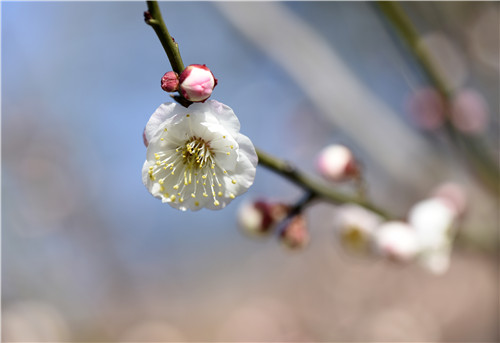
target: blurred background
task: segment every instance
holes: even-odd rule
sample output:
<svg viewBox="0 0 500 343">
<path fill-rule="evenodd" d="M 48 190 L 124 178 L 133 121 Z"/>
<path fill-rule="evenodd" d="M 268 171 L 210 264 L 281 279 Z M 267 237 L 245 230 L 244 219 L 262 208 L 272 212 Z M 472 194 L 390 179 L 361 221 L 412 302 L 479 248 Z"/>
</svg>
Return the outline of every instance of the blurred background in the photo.
<svg viewBox="0 0 500 343">
<path fill-rule="evenodd" d="M 261 149 L 291 161 L 312 174 L 317 151 L 329 143 L 347 144 L 363 164 L 372 201 L 403 218 L 412 204 L 428 196 L 434 187 L 449 180 L 465 188 L 469 204 L 447 274 L 435 276 L 414 265 L 402 265 L 348 254 L 336 243 L 332 228 L 336 207 L 321 203 L 306 210 L 312 241 L 303 251 L 288 251 L 273 238 L 256 240 L 243 235 L 237 224 L 237 209 L 246 201 L 262 197 L 292 202 L 301 197 L 300 189 L 260 166 L 253 187 L 222 211 L 179 212 L 153 198 L 141 183 L 141 169 L 146 156 L 141 134 L 151 113 L 170 97 L 160 89 L 160 77 L 171 68 L 154 31 L 143 22 L 144 2 L 3 2 L 1 6 L 2 214 L 2 339 L 6 342 L 99 342 L 243 341 L 266 342 L 301 341 L 499 341 L 498 196 L 478 179 L 473 167 L 435 125 L 435 117 L 418 117 L 412 111 L 415 94 L 431 86 L 418 64 L 374 3 L 321 2 L 253 3 L 168 2 L 160 4 L 166 24 L 179 46 L 185 64 L 207 64 L 220 82 L 211 97 L 232 107 L 241 121 L 241 130 Z M 476 115 L 456 127 L 482 141 L 498 164 L 499 72 L 499 4 L 495 2 L 408 2 L 403 5 L 455 94 L 465 91 L 474 93 Z"/>
</svg>

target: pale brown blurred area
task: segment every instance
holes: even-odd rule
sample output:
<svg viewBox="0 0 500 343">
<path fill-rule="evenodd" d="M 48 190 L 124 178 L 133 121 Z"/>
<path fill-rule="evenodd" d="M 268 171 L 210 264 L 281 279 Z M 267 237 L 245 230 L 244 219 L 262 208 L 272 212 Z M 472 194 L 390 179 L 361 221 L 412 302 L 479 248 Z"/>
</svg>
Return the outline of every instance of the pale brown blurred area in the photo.
<svg viewBox="0 0 500 343">
<path fill-rule="evenodd" d="M 75 88 L 82 103 L 72 108 L 59 98 L 11 87 L 15 80 L 3 78 L 2 126 L 2 342 L 458 342 L 499 342 L 498 200 L 479 184 L 441 138 L 416 129 L 404 112 L 406 98 L 419 83 L 418 72 L 407 66 L 368 3 L 258 3 L 262 16 L 247 16 L 239 28 L 230 23 L 254 4 L 224 3 L 164 3 L 166 16 L 187 60 L 200 58 L 199 45 L 206 57 L 222 76 L 216 89 L 241 115 L 242 131 L 265 149 L 295 162 L 303 169 L 313 173 L 315 153 L 328 143 L 339 142 L 349 145 L 365 167 L 369 196 L 378 204 L 401 216 L 442 181 L 456 181 L 466 188 L 469 203 L 447 274 L 435 276 L 415 264 L 403 265 L 343 251 L 332 229 L 335 213 L 334 205 L 316 204 L 305 212 L 312 240 L 303 251 L 289 251 L 273 237 L 254 240 L 240 233 L 235 220 L 239 199 L 221 212 L 180 213 L 155 201 L 141 185 L 140 173 L 145 151 L 140 137 L 149 111 L 166 98 L 158 84 L 166 62 L 154 33 L 142 23 L 143 3 L 77 4 L 96 16 L 101 32 L 109 32 L 105 17 L 119 5 L 124 7 L 121 30 L 128 29 L 116 46 L 117 54 L 95 71 L 99 78 L 79 82 L 89 88 Z M 405 3 L 430 44 L 446 48 L 443 54 L 453 54 L 451 76 L 456 87 L 469 86 L 481 92 L 489 106 L 491 123 L 485 135 L 493 149 L 498 148 L 498 49 L 498 3 L 440 3 L 438 12 L 428 3 Z M 294 85 L 303 70 L 293 76 L 294 63 L 310 51 L 298 52 L 280 65 L 275 54 L 297 45 L 293 41 L 273 42 L 270 34 L 256 43 L 250 37 L 270 23 L 264 20 L 271 13 L 312 35 L 320 46 L 316 54 L 333 75 L 317 72 L 314 85 L 339 82 L 326 98 L 314 97 L 311 85 Z M 245 198 L 264 196 L 291 201 L 301 196 L 299 190 L 259 167 L 256 182 Z M 170 11 L 193 14 L 209 23 L 205 29 L 223 25 L 213 35 L 226 33 L 228 47 L 208 47 L 213 41 L 193 34 L 193 26 L 182 27 L 185 17 L 166 14 Z M 92 45 L 87 56 L 64 55 L 64 49 L 55 50 L 66 63 L 83 63 L 106 49 Z M 347 31 L 360 41 L 345 43 L 343 34 L 326 29 L 344 17 L 352 24 Z M 126 80 L 128 88 L 123 86 L 123 70 L 113 70 L 111 62 L 127 60 L 125 70 L 144 68 Z M 52 84 L 33 76 L 29 79 L 35 90 L 58 87 L 61 70 Z M 74 18 L 77 11 L 67 2 L 60 18 Z M 112 91 L 104 99 L 96 100 L 101 82 Z M 245 94 L 231 94 L 245 75 Z M 287 36 L 287 26 L 275 27 L 278 35 Z M 356 59 L 357 71 L 347 62 L 364 54 L 366 59 Z M 363 93 L 342 93 L 350 87 Z M 162 67 L 149 72 L 145 65 Z M 15 68 L 13 61 L 2 68 Z M 349 184 L 338 189 L 349 191 Z M 30 97 L 18 96 L 25 91 Z"/>
<path fill-rule="evenodd" d="M 4 133 L 4 176 L 9 179 L 8 187 L 3 189 L 5 206 L 20 211 L 14 222 L 4 223 L 3 238 L 8 254 L 4 261 L 3 342 L 67 342 L 90 341 L 129 342 L 170 342 L 193 341 L 238 342 L 401 341 L 493 341 L 497 340 L 498 310 L 498 273 L 497 256 L 459 247 L 452 256 L 452 268 L 443 276 L 434 276 L 414 265 L 397 265 L 367 257 L 348 254 L 335 241 L 331 228 L 333 213 L 331 205 L 317 205 L 307 212 L 307 219 L 312 231 L 312 243 L 303 251 L 288 251 L 274 242 L 254 242 L 243 236 L 232 237 L 232 247 L 219 242 L 193 253 L 177 252 L 172 258 L 191 259 L 191 264 L 177 260 L 179 267 L 162 266 L 169 257 L 168 250 L 161 253 L 147 264 L 128 266 L 117 250 L 116 234 L 92 201 L 93 194 L 84 177 L 75 182 L 79 161 L 72 158 L 70 141 L 55 122 L 41 130 L 32 128 L 37 119 L 24 112 L 3 123 L 11 129 Z M 11 249 L 21 252 L 15 259 Z M 63 249 L 57 248 L 57 241 L 62 241 Z M 184 240 L 181 251 L 190 245 Z M 22 184 L 31 186 L 25 191 Z"/>
</svg>

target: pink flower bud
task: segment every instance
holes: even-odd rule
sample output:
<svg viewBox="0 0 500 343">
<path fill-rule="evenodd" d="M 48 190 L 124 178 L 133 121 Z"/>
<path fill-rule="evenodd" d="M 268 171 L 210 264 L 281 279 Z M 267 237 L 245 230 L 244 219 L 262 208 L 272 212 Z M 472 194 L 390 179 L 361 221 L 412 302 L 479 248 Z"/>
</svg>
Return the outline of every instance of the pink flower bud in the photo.
<svg viewBox="0 0 500 343">
<path fill-rule="evenodd" d="M 308 244 L 309 240 L 309 234 L 306 221 L 303 215 L 299 214 L 288 220 L 284 229 L 281 233 L 280 237 L 283 243 L 288 247 L 292 249 L 297 249 L 302 248 Z"/>
<path fill-rule="evenodd" d="M 489 109 L 485 99 L 480 93 L 472 89 L 466 89 L 458 92 L 458 94 L 453 98 L 451 110 L 451 122 L 458 130 L 466 134 L 477 134 L 481 133 L 485 130 L 489 120 Z"/>
<path fill-rule="evenodd" d="M 414 123 L 419 127 L 425 130 L 435 130 L 441 127 L 445 120 L 445 104 L 440 94 L 433 88 L 422 88 L 415 91 L 409 98 L 407 102 L 407 109 Z"/>
<path fill-rule="evenodd" d="M 241 228 L 247 233 L 254 235 L 260 235 L 269 233 L 278 222 L 284 219 L 288 212 L 289 208 L 288 206 L 281 203 L 273 203 L 263 200 L 258 200 L 251 203 L 246 203 L 241 206 L 238 212 L 238 221 Z"/>
<path fill-rule="evenodd" d="M 330 145 L 323 149 L 318 156 L 316 165 L 319 173 L 328 180 L 335 181 L 343 181 L 359 174 L 359 169 L 351 151 L 347 147 L 340 145 Z"/>
<path fill-rule="evenodd" d="M 204 65 L 193 64 L 186 67 L 180 75 L 179 80 L 180 84 L 179 86 L 182 96 L 188 100 L 194 102 L 203 102 L 210 97 L 213 89 L 217 84 L 217 80 L 213 75 L 209 68 Z"/>
<path fill-rule="evenodd" d="M 420 247 L 417 235 L 414 229 L 406 223 L 397 221 L 390 222 L 387 222 L 378 227 L 375 233 L 375 247 L 379 254 L 394 261 L 401 262 L 407 262 L 413 259 L 419 252 Z"/>
<path fill-rule="evenodd" d="M 170 71 L 165 73 L 161 80 L 161 87 L 164 91 L 169 92 L 174 92 L 178 90 L 179 84 L 179 78 L 178 74 L 173 71 Z"/>
</svg>

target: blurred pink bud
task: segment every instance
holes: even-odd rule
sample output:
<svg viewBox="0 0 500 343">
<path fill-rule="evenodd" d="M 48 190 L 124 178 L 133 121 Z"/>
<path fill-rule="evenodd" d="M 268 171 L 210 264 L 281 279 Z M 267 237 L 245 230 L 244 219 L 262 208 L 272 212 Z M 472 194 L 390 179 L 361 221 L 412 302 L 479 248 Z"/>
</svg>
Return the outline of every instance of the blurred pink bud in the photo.
<svg viewBox="0 0 500 343">
<path fill-rule="evenodd" d="M 407 109 L 414 123 L 419 127 L 425 130 L 435 130 L 441 127 L 445 121 L 444 102 L 440 94 L 433 88 L 421 88 L 415 91 L 410 96 L 407 102 Z"/>
<path fill-rule="evenodd" d="M 273 203 L 263 200 L 256 200 L 258 201 L 243 204 L 238 211 L 238 221 L 241 228 L 247 233 L 258 235 L 269 233 L 277 223 L 285 218 L 288 212 L 289 208 L 287 205 L 280 203 Z"/>
<path fill-rule="evenodd" d="M 298 249 L 302 248 L 308 244 L 309 240 L 309 234 L 306 221 L 303 215 L 299 214 L 293 217 L 287 221 L 286 225 L 281 233 L 280 237 L 283 243 L 288 247 L 292 249 Z"/>
<path fill-rule="evenodd" d="M 375 247 L 378 253 L 383 256 L 398 262 L 407 262 L 413 259 L 419 252 L 419 242 L 415 231 L 411 226 L 404 222 L 396 221 L 387 222 L 378 227 L 375 233 Z"/>
<path fill-rule="evenodd" d="M 188 100 L 194 102 L 203 102 L 210 97 L 213 89 L 217 84 L 217 80 L 213 75 L 209 68 L 204 65 L 193 64 L 186 67 L 180 75 L 179 80 L 180 84 L 179 86 L 182 96 Z"/>
<path fill-rule="evenodd" d="M 144 129 L 143 134 L 143 142 L 146 148 L 147 146 L 148 148 L 149 143 L 146 136 L 146 129 Z"/>
<path fill-rule="evenodd" d="M 346 147 L 342 145 L 331 145 L 326 147 L 319 153 L 316 164 L 318 172 L 325 178 L 332 181 L 343 181 L 353 177 L 359 174 L 359 169 L 351 151 Z"/>
<path fill-rule="evenodd" d="M 451 182 L 446 183 L 442 184 L 433 192 L 433 196 L 440 199 L 449 205 L 455 212 L 457 216 L 461 215 L 465 212 L 467 205 L 467 199 L 466 194 L 463 188 L 459 185 Z"/>
<path fill-rule="evenodd" d="M 161 87 L 164 91 L 169 92 L 174 92 L 178 90 L 179 84 L 179 78 L 178 74 L 173 71 L 170 71 L 165 73 L 163 77 L 161 79 Z"/>
<path fill-rule="evenodd" d="M 489 120 L 489 108 L 483 96 L 478 92 L 472 89 L 466 89 L 459 91 L 452 101 L 451 112 L 451 123 L 460 131 L 467 134 L 477 134 L 482 132 L 485 130 Z"/>
</svg>

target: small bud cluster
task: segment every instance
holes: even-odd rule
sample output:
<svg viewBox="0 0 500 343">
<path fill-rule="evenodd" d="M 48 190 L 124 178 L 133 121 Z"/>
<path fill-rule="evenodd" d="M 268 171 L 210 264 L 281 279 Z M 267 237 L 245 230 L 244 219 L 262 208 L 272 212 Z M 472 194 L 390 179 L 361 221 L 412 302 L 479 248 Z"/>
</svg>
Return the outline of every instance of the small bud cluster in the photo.
<svg viewBox="0 0 500 343">
<path fill-rule="evenodd" d="M 258 236 L 270 233 L 279 222 L 285 219 L 288 212 L 288 206 L 278 202 L 271 202 L 261 199 L 260 200 L 245 203 L 239 208 L 238 215 L 238 223 L 245 233 L 255 236 Z"/>
<path fill-rule="evenodd" d="M 307 245 L 309 238 L 306 221 L 304 215 L 300 213 L 290 216 L 291 207 L 287 204 L 261 199 L 252 202 L 244 203 L 240 208 L 238 212 L 238 219 L 239 225 L 244 233 L 255 237 L 268 236 L 273 232 L 278 232 L 278 236 L 281 242 L 289 248 L 294 249 L 302 248 Z"/>
<path fill-rule="evenodd" d="M 204 65 L 192 64 L 185 68 L 179 75 L 173 71 L 166 72 L 161 80 L 161 86 L 164 91 L 169 92 L 178 92 L 187 100 L 193 102 L 205 102 L 211 95 L 214 88 L 217 84 L 217 80 L 209 69 Z"/>
<path fill-rule="evenodd" d="M 259 236 L 266 235 L 274 231 L 278 231 L 278 237 L 285 246 L 291 249 L 299 249 L 305 247 L 309 242 L 309 233 L 305 216 L 303 213 L 303 205 L 295 205 L 292 213 L 292 206 L 284 204 L 280 202 L 274 202 L 261 199 L 253 202 L 244 204 L 240 209 L 238 215 L 239 225 L 245 232 L 254 236 Z M 319 174 L 329 181 L 339 182 L 360 178 L 360 169 L 351 151 L 346 147 L 342 145 L 331 145 L 324 148 L 320 153 L 317 158 L 316 164 Z M 355 225 L 349 228 L 352 230 L 340 233 L 346 240 L 351 240 L 355 246 L 358 235 L 360 241 L 366 235 L 363 233 L 364 225 L 357 227 Z M 359 228 L 359 233 L 354 232 Z"/>
<path fill-rule="evenodd" d="M 293 249 L 299 249 L 304 247 L 308 244 L 309 240 L 309 234 L 307 226 L 307 223 L 303 214 L 299 214 L 294 216 L 286 221 L 282 231 L 280 232 L 280 236 L 281 240 L 288 248 Z"/>
</svg>

